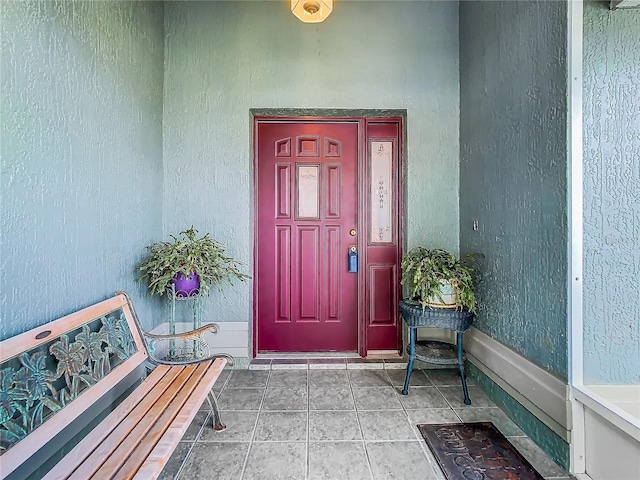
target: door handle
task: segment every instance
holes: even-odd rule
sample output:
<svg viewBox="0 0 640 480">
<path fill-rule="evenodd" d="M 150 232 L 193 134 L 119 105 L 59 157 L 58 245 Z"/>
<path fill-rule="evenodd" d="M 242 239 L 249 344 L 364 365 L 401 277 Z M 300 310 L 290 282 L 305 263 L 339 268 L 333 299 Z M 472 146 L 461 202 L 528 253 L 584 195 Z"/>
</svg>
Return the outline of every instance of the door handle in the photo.
<svg viewBox="0 0 640 480">
<path fill-rule="evenodd" d="M 357 248 L 354 244 L 349 247 L 348 254 L 348 272 L 353 273 L 358 272 L 358 257 Z"/>
</svg>

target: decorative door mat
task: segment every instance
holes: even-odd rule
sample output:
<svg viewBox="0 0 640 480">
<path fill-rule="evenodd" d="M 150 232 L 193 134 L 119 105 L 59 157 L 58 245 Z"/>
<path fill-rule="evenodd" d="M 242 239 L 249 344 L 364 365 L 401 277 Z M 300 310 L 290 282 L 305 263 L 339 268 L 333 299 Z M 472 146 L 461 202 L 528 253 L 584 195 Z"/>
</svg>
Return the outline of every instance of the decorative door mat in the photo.
<svg viewBox="0 0 640 480">
<path fill-rule="evenodd" d="M 449 424 L 422 424 L 417 426 L 448 480 L 543 480 L 543 478 L 490 421 L 475 423 Z"/>
</svg>

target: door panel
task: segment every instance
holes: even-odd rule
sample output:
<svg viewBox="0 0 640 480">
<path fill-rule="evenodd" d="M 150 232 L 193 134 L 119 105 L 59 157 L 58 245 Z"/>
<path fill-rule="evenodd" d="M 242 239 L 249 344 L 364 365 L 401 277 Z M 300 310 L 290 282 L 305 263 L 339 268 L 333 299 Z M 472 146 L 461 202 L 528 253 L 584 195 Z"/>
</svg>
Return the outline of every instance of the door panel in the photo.
<svg viewBox="0 0 640 480">
<path fill-rule="evenodd" d="M 393 305 L 394 291 L 398 288 L 395 282 L 396 278 L 396 269 L 395 265 L 383 265 L 369 264 L 368 269 L 370 290 L 376 294 L 369 295 L 369 310 L 370 314 L 369 325 L 373 326 L 378 325 L 394 325 L 396 313 L 393 309 Z"/>
<path fill-rule="evenodd" d="M 397 350 L 400 344 L 400 327 L 398 313 L 398 303 L 400 291 L 399 265 L 400 261 L 400 193 L 400 144 L 399 139 L 400 131 L 398 122 L 374 121 L 366 124 L 367 152 L 365 167 L 367 181 L 364 189 L 366 193 L 366 207 L 368 228 L 366 233 L 366 280 L 369 286 L 365 291 L 366 346 L 368 351 L 377 350 Z"/>
<path fill-rule="evenodd" d="M 275 253 L 276 257 L 276 265 L 277 273 L 275 285 L 276 289 L 276 297 L 278 300 L 277 310 L 278 314 L 274 320 L 279 323 L 285 322 L 287 323 L 291 322 L 291 295 L 292 291 L 291 280 L 291 226 L 276 226 L 277 245 Z"/>
<path fill-rule="evenodd" d="M 307 321 L 312 321 L 316 322 L 320 321 L 320 300 L 319 281 L 320 281 L 319 234 L 320 226 L 311 226 L 307 227 L 297 227 L 297 233 L 298 244 L 296 249 L 299 258 L 294 273 L 297 277 L 297 295 L 299 310 L 297 317 L 298 321 L 302 322 Z"/>
<path fill-rule="evenodd" d="M 347 252 L 350 245 L 358 245 L 357 237 L 349 236 L 350 229 L 358 230 L 358 143 L 359 125 L 357 121 L 332 122 L 256 120 L 256 215 L 257 221 L 256 244 L 256 327 L 258 351 L 356 351 L 358 346 L 358 274 L 347 272 Z"/>
</svg>

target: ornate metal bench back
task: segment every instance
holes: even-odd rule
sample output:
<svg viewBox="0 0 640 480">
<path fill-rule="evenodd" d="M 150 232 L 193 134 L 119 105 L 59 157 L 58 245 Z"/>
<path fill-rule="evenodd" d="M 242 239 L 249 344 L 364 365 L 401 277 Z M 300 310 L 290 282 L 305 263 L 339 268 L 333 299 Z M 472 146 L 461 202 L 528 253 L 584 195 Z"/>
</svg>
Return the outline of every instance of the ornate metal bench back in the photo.
<svg viewBox="0 0 640 480">
<path fill-rule="evenodd" d="M 140 335 L 133 325 L 131 314 L 124 296 L 118 296 L 3 342 L 0 358 L 0 455 L 11 457 L 12 449 L 38 428 L 47 430 L 47 434 L 40 436 L 51 438 L 68 424 L 70 418 L 76 418 L 94 402 L 96 397 L 104 394 L 104 389 L 115 384 L 148 358 Z M 94 395 L 89 393 L 101 380 L 103 387 Z M 63 411 L 67 411 L 61 421 L 55 422 L 56 417 Z M 72 415 L 65 407 L 72 405 Z M 87 400 L 78 402 L 79 397 Z"/>
</svg>

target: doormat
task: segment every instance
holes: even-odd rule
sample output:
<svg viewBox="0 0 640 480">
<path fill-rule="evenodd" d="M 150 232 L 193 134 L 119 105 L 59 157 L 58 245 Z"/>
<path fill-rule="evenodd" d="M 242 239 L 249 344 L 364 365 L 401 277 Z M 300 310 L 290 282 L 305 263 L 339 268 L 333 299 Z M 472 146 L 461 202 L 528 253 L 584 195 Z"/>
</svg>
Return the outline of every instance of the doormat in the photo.
<svg viewBox="0 0 640 480">
<path fill-rule="evenodd" d="M 419 424 L 418 428 L 442 470 L 447 480 L 458 480 L 462 479 L 479 480 L 543 480 L 543 478 L 533 467 L 497 429 L 491 422 L 479 422 L 475 423 L 449 424 Z"/>
</svg>

